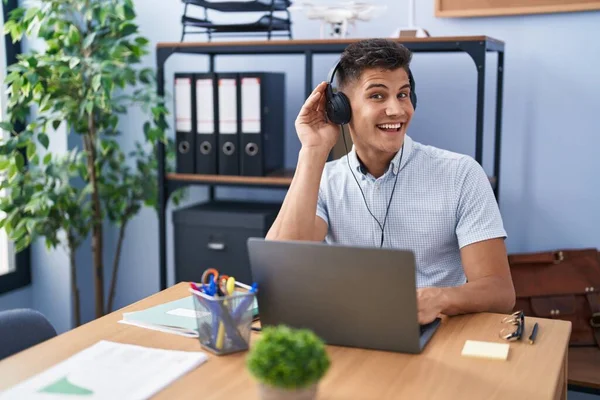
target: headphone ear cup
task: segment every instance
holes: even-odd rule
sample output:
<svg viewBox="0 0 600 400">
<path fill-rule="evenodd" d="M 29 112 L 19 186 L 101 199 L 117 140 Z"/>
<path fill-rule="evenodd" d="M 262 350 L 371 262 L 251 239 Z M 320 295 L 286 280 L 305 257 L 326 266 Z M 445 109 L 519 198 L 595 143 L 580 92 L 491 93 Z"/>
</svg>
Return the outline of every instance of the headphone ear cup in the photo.
<svg viewBox="0 0 600 400">
<path fill-rule="evenodd" d="M 339 125 L 343 125 L 349 123 L 351 119 L 351 109 L 349 100 L 345 94 L 340 92 L 333 94 L 329 87 L 326 93 L 327 95 L 326 111 L 328 119 L 335 124 Z"/>
</svg>

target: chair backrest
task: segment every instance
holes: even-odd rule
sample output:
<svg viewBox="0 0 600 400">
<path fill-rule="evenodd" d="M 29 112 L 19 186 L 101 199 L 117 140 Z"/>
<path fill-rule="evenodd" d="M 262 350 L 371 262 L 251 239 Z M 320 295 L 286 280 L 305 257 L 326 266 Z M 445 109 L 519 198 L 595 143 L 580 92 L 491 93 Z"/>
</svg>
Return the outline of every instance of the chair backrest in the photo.
<svg viewBox="0 0 600 400">
<path fill-rule="evenodd" d="M 56 336 L 56 331 L 44 315 L 37 311 L 30 309 L 15 309 L 0 312 L 0 360 Z"/>
</svg>

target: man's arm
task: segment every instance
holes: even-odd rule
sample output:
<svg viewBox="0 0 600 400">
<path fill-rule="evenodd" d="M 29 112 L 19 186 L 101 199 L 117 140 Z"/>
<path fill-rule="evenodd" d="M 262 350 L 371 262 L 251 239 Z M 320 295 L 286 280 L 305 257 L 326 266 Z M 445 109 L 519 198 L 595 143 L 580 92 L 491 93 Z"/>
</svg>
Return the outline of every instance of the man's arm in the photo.
<svg viewBox="0 0 600 400">
<path fill-rule="evenodd" d="M 515 305 L 515 293 L 512 281 L 504 239 L 506 235 L 497 202 L 483 168 L 473 158 L 463 158 L 458 166 L 456 175 L 457 201 L 456 213 L 457 217 L 456 233 L 461 255 L 462 266 L 468 282 L 462 286 L 442 289 L 426 288 L 418 290 L 420 319 L 432 321 L 439 313 L 450 315 L 478 312 L 492 312 L 509 313 Z"/>
<path fill-rule="evenodd" d="M 468 282 L 460 287 L 434 288 L 423 288 L 418 290 L 419 310 L 419 321 L 424 324 L 433 321 L 439 314 L 452 315 L 480 312 L 510 313 L 515 305 L 515 294 L 503 237 L 474 243 L 461 248 L 461 256 L 466 277 Z"/>
<path fill-rule="evenodd" d="M 339 135 L 339 127 L 328 121 L 325 114 L 325 97 L 326 82 L 322 82 L 314 90 L 305 102 L 295 122 L 296 131 L 302 144 L 295 174 L 278 215 L 266 236 L 266 240 L 299 240 L 324 241 L 328 228 L 327 223 L 316 214 L 319 188 L 321 178 L 329 153 L 335 144 Z"/>
<path fill-rule="evenodd" d="M 291 184 L 278 215 L 266 236 L 266 240 L 306 240 L 323 241 L 326 235 L 328 227 L 325 221 L 316 215 L 318 193 L 321 176 L 328 154 L 316 149 L 307 148 L 300 151 L 297 167 Z"/>
</svg>

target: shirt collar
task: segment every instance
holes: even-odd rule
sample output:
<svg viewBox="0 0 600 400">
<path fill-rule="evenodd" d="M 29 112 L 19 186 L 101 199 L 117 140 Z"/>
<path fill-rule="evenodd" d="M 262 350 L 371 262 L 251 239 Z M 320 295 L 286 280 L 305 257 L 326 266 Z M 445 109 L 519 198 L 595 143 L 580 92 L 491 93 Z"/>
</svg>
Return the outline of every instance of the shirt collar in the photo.
<svg viewBox="0 0 600 400">
<path fill-rule="evenodd" d="M 406 164 L 412 151 L 413 145 L 413 140 L 407 135 L 405 135 L 403 150 L 402 148 L 398 151 L 390 162 L 394 176 L 398 173 L 400 169 L 404 167 Z M 361 163 L 358 158 L 356 152 L 354 144 L 349 154 L 349 159 L 352 169 L 362 174 L 362 169 Z M 401 165 L 397 164 L 401 161 Z M 402 160 L 399 158 L 402 157 Z"/>
</svg>

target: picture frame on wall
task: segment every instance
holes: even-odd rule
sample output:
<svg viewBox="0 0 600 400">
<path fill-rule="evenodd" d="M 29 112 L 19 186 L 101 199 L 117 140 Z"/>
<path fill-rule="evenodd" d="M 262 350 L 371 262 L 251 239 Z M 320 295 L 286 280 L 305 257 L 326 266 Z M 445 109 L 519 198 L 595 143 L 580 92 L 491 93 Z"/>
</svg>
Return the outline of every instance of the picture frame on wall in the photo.
<svg viewBox="0 0 600 400">
<path fill-rule="evenodd" d="M 476 17 L 497 16 L 502 16 L 536 14 L 555 13 L 576 12 L 600 10 L 600 0 L 435 0 L 435 16 L 442 18 Z"/>
</svg>

